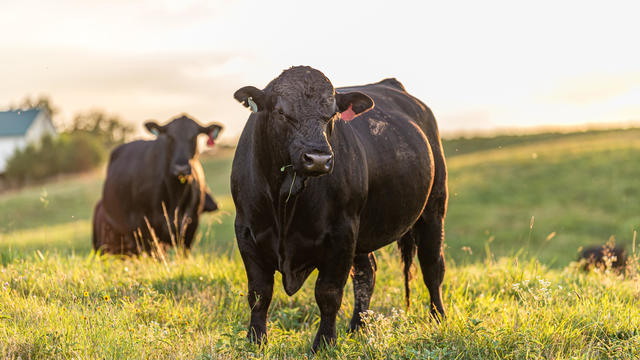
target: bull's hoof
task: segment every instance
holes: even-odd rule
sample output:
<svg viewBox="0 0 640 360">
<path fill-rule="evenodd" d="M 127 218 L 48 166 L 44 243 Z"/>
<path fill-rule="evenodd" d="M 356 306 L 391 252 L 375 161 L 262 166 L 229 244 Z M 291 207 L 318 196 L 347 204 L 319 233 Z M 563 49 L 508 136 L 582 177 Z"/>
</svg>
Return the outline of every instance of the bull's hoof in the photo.
<svg viewBox="0 0 640 360">
<path fill-rule="evenodd" d="M 446 315 L 443 309 L 438 309 L 432 308 L 430 312 L 431 318 L 437 322 L 439 325 L 446 317 Z"/>
<path fill-rule="evenodd" d="M 250 342 L 254 344 L 261 345 L 266 344 L 268 339 L 266 329 L 252 326 L 253 327 L 250 327 L 247 334 L 247 338 Z"/>
<path fill-rule="evenodd" d="M 357 332 L 359 330 L 364 326 L 364 323 L 360 317 L 359 317 L 356 319 L 352 318 L 349 326 L 348 332 L 351 333 Z"/>
<path fill-rule="evenodd" d="M 328 346 L 332 346 L 335 345 L 337 336 L 335 334 L 333 335 L 325 335 L 318 333 L 315 338 L 312 348 L 312 352 L 315 353 L 321 349 Z"/>
</svg>

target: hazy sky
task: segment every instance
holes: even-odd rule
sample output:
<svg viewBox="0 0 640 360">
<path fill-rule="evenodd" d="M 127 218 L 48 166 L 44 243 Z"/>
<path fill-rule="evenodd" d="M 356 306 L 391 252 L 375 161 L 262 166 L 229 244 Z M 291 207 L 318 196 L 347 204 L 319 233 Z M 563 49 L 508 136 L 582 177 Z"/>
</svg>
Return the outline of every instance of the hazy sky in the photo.
<svg viewBox="0 0 640 360">
<path fill-rule="evenodd" d="M 310 65 L 324 72 L 335 86 L 363 84 L 394 76 L 433 109 L 443 132 L 598 123 L 640 121 L 640 1 L 617 2 L 557 1 L 346 1 L 168 1 L 90 1 L 82 0 L 28 1 L 0 0 L 0 108 L 28 95 L 48 94 L 61 110 L 60 120 L 68 120 L 77 112 L 97 107 L 136 123 L 152 118 L 162 121 L 184 111 L 203 122 L 218 121 L 227 125 L 226 136 L 238 135 L 249 113 L 231 98 L 234 91 L 245 84 L 261 87 L 291 65 Z"/>
</svg>

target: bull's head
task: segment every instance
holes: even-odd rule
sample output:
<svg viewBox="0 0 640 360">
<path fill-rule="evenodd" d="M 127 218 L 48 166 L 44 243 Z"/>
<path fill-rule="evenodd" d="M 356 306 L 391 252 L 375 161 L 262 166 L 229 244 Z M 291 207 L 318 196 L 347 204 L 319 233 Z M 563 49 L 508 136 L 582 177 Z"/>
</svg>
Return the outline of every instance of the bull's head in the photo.
<svg viewBox="0 0 640 360">
<path fill-rule="evenodd" d="M 183 184 L 190 179 L 192 172 L 192 167 L 191 162 L 196 159 L 198 155 L 197 146 L 197 139 L 199 134 L 205 134 L 209 136 L 210 145 L 217 137 L 223 126 L 214 123 L 207 126 L 202 126 L 187 116 L 183 115 L 174 119 L 167 124 L 162 126 L 152 121 L 144 123 L 147 130 L 162 139 L 165 147 L 166 159 L 167 162 L 166 167 L 167 175 Z"/>
<path fill-rule="evenodd" d="M 292 67 L 268 84 L 264 91 L 250 85 L 235 91 L 234 98 L 255 112 L 264 112 L 261 121 L 267 121 L 274 141 L 278 143 L 279 150 L 285 158 L 282 165 L 292 165 L 297 173 L 306 176 L 318 176 L 332 172 L 334 161 L 332 147 L 329 140 L 336 120 L 340 118 L 347 121 L 365 112 L 373 107 L 373 99 L 360 92 L 337 93 L 331 83 L 321 72 L 310 67 Z"/>
</svg>

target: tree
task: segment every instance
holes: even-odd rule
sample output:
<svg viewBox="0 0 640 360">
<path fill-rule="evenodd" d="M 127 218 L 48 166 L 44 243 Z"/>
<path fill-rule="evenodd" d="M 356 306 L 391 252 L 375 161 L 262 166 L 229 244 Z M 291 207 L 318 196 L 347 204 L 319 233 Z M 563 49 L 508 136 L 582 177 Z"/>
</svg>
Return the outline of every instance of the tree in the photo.
<svg viewBox="0 0 640 360">
<path fill-rule="evenodd" d="M 98 110 L 94 110 L 87 113 L 81 113 L 76 115 L 71 126 L 70 132 L 84 132 L 95 136 L 101 138 L 107 147 L 119 144 L 124 143 L 133 132 L 133 127 L 125 122 L 117 116 L 113 115 L 108 115 Z"/>
<path fill-rule="evenodd" d="M 32 97 L 28 95 L 17 105 L 10 105 L 10 110 L 27 110 L 35 108 L 39 108 L 47 112 L 53 123 L 54 118 L 59 112 L 59 108 L 55 106 L 47 95 L 40 95 L 36 98 L 32 98 Z"/>
</svg>

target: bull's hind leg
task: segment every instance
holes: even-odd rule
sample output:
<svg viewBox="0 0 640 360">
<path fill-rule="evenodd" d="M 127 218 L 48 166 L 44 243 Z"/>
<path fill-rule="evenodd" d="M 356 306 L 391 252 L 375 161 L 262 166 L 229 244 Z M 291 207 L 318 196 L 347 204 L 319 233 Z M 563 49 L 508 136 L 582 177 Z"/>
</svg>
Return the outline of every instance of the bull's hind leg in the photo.
<svg viewBox="0 0 640 360">
<path fill-rule="evenodd" d="M 374 253 L 373 253 L 356 255 L 354 259 L 353 269 L 351 275 L 353 283 L 354 293 L 354 310 L 349 329 L 351 331 L 355 331 L 363 325 L 360 313 L 367 311 L 369 307 L 375 284 L 375 271 L 378 270 Z"/>
<path fill-rule="evenodd" d="M 416 244 L 418 247 L 418 256 L 425 284 L 429 291 L 430 295 L 430 304 L 431 314 L 437 319 L 444 318 L 445 314 L 444 308 L 442 303 L 441 286 L 445 271 L 445 262 L 442 250 L 442 246 L 444 239 L 444 220 L 446 213 L 446 196 L 437 199 L 430 198 L 426 208 L 418 221 L 413 227 Z"/>
</svg>

